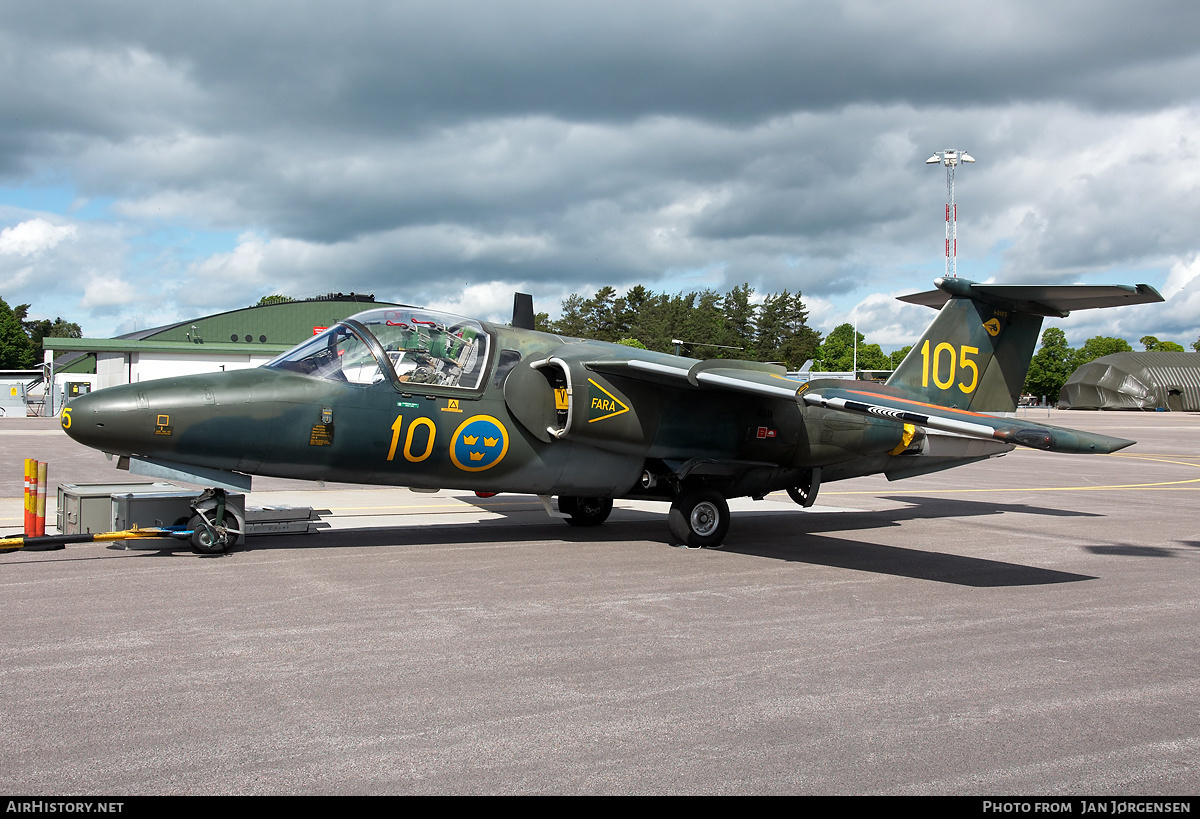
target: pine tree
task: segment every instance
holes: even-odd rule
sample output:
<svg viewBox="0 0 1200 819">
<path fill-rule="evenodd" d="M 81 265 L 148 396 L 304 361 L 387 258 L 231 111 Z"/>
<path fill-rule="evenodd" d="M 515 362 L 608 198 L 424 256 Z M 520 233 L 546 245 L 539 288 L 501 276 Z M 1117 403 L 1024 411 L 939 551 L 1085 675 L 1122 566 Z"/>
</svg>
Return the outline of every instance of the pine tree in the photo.
<svg viewBox="0 0 1200 819">
<path fill-rule="evenodd" d="M 585 315 L 585 300 L 577 294 L 572 294 L 563 300 L 561 307 L 561 315 L 559 320 L 553 323 L 553 332 L 570 337 L 582 337 L 587 335 L 588 327 Z"/>
<path fill-rule="evenodd" d="M 746 282 L 726 293 L 722 303 L 724 316 L 724 340 L 719 343 L 732 347 L 740 347 L 741 351 L 727 349 L 728 357 L 751 359 L 756 357 L 756 315 L 757 308 L 751 301 L 754 291 Z"/>
</svg>

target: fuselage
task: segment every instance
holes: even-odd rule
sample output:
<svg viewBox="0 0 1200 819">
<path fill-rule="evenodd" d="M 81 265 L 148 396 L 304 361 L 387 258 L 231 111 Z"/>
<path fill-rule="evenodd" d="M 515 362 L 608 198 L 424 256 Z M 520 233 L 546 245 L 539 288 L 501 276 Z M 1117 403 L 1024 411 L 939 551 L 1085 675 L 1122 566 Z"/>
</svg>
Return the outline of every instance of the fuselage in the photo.
<svg viewBox="0 0 1200 819">
<path fill-rule="evenodd" d="M 903 436 L 902 424 L 838 415 L 789 400 L 688 388 L 600 372 L 587 366 L 595 361 L 630 359 L 678 368 L 696 366 L 697 360 L 468 320 L 429 311 L 375 311 L 359 315 L 257 369 L 179 377 L 103 389 L 73 401 L 63 414 L 63 427 L 75 440 L 106 452 L 167 463 L 269 476 L 405 486 L 606 497 L 671 496 L 670 481 L 691 476 L 718 484 L 725 496 L 755 495 L 793 485 L 815 466 L 831 467 L 830 479 L 879 470 Z M 837 464 L 855 466 L 837 476 Z"/>
</svg>

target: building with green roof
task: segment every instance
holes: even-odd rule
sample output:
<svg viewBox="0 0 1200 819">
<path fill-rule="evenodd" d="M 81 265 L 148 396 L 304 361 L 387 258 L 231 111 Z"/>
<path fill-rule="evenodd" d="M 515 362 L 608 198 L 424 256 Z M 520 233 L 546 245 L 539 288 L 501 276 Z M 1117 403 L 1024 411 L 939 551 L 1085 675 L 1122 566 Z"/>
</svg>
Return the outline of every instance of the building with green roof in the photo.
<svg viewBox="0 0 1200 819">
<path fill-rule="evenodd" d="M 281 300 L 130 333 L 114 338 L 44 338 L 43 344 L 47 374 L 56 384 L 55 404 L 60 405 L 65 382 L 72 381 L 75 390 L 98 389 L 117 385 L 187 374 L 256 367 L 324 329 L 352 315 L 374 307 L 401 306 L 375 300 L 374 295 L 333 293 L 324 296 L 299 300 Z"/>
</svg>

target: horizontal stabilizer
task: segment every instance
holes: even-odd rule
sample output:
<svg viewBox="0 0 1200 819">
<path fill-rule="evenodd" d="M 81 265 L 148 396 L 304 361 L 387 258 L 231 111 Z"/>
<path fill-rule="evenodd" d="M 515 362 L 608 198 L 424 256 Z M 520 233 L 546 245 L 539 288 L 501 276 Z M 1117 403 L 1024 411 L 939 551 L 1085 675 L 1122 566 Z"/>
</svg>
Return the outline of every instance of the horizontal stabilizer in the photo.
<svg viewBox="0 0 1200 819">
<path fill-rule="evenodd" d="M 935 280 L 936 290 L 900 297 L 900 301 L 939 309 L 952 297 L 971 298 L 994 306 L 1040 316 L 1066 317 L 1073 311 L 1078 310 L 1161 302 L 1165 300 L 1151 285 L 1090 285 L 1086 284 L 1052 285 L 986 284 L 962 279 L 939 278 Z"/>
</svg>

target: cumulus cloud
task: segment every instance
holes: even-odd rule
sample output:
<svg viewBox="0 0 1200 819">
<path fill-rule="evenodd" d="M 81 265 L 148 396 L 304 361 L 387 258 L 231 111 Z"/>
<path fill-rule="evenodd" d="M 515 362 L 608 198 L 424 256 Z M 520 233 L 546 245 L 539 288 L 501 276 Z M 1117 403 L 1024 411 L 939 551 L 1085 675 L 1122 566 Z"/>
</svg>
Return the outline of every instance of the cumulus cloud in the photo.
<svg viewBox="0 0 1200 819">
<path fill-rule="evenodd" d="M 103 312 L 108 308 L 139 303 L 145 299 L 146 294 L 140 293 L 135 285 L 116 276 L 99 276 L 90 278 L 84 285 L 83 301 L 93 308 Z"/>
<path fill-rule="evenodd" d="M 250 304 L 266 293 L 372 292 L 380 298 L 506 317 L 515 287 L 533 292 L 539 308 L 554 313 L 563 295 L 642 283 L 662 293 L 750 284 L 760 293 L 802 290 L 823 329 L 857 316 L 872 342 L 908 344 L 929 316 L 889 295 L 924 289 L 942 270 L 944 176 L 922 163 L 934 149 L 967 147 L 980 161 L 958 175 L 960 275 L 1005 281 L 1142 280 L 1165 287 L 1200 254 L 1197 147 L 1200 8 L 1189 2 L 1011 2 L 971 6 L 935 16 L 926 3 L 678 0 L 547 5 L 533 0 L 389 3 L 357 0 L 335 5 L 193 3 L 179 8 L 128 0 L 99 7 L 26 4 L 8 10 L 0 25 L 0 207 L 0 262 L 9 266 L 6 292 L 44 310 L 96 318 L 84 331 L 100 335 L 128 323 L 177 319 Z M 1174 308 L 1084 313 L 1065 322 L 1071 333 L 1104 326 L 1136 332 L 1152 319 L 1194 336 L 1198 321 Z M 19 205 L 21 190 L 58 185 L 95 204 L 78 213 L 45 213 Z M 191 232 L 228 237 L 196 253 L 176 245 Z M 54 276 L 53 291 L 33 287 Z"/>
<path fill-rule="evenodd" d="M 0 254 L 29 257 L 51 248 L 63 241 L 75 236 L 76 229 L 74 225 L 55 225 L 41 218 L 34 218 L 0 230 Z"/>
</svg>

